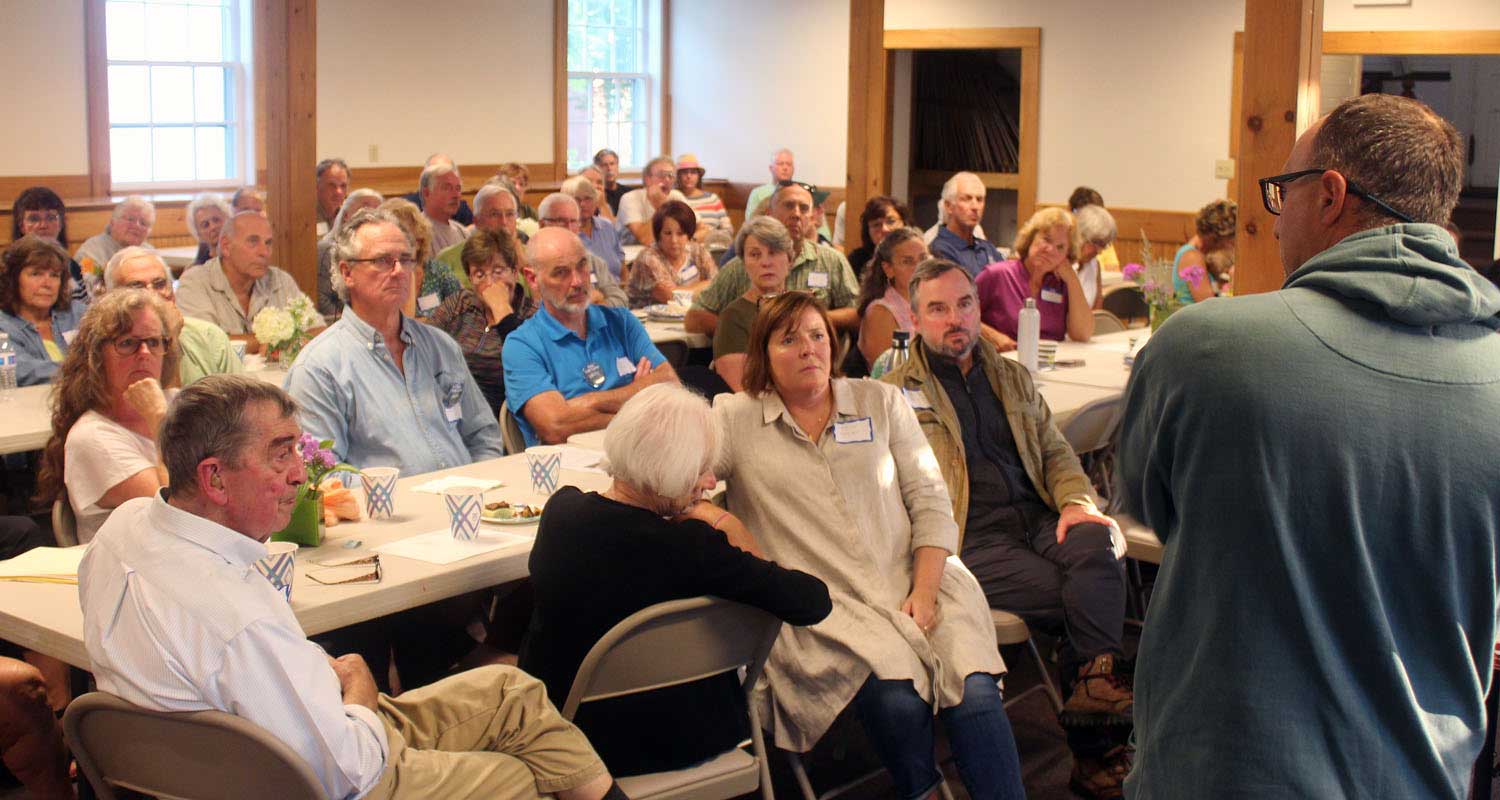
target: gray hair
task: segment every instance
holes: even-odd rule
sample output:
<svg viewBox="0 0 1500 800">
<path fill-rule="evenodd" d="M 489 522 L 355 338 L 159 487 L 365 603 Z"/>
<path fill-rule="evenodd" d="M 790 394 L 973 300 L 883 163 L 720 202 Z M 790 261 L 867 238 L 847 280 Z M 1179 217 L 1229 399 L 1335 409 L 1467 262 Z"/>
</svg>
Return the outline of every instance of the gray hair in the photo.
<svg viewBox="0 0 1500 800">
<path fill-rule="evenodd" d="M 234 233 L 236 226 L 236 220 L 243 217 L 252 216 L 267 220 L 269 225 L 269 218 L 259 212 L 245 210 L 231 215 L 225 222 L 221 232 L 221 241 L 230 238 Z"/>
<path fill-rule="evenodd" d="M 977 174 L 967 171 L 960 171 L 951 176 L 943 185 L 941 192 L 941 200 L 947 202 L 951 202 L 956 198 L 958 191 L 957 185 L 960 180 L 964 178 L 970 178 L 977 182 L 980 182 L 982 188 L 982 182 Z"/>
<path fill-rule="evenodd" d="M 671 156 L 665 155 L 660 155 L 647 162 L 642 171 L 642 178 L 649 177 L 654 166 L 664 163 L 675 170 L 675 161 Z"/>
<path fill-rule="evenodd" d="M 348 303 L 348 288 L 342 273 L 341 264 L 361 257 L 361 248 L 357 238 L 357 233 L 361 228 L 374 224 L 389 224 L 402 232 L 410 247 L 414 244 L 410 235 L 398 217 L 389 210 L 361 208 L 341 224 L 335 231 L 333 254 L 333 262 L 330 266 L 329 275 L 331 286 L 341 301 Z"/>
<path fill-rule="evenodd" d="M 118 220 L 128 208 L 138 208 L 148 212 L 154 224 L 156 216 L 156 209 L 153 203 L 142 195 L 130 195 L 114 206 L 111 216 L 111 221 Z"/>
<path fill-rule="evenodd" d="M 254 403 L 267 402 L 274 404 L 283 419 L 292 416 L 298 411 L 295 401 L 277 385 L 243 374 L 217 374 L 204 377 L 183 389 L 169 407 L 161 428 L 161 453 L 169 478 L 169 493 L 185 497 L 197 496 L 201 488 L 198 484 L 197 467 L 207 458 L 219 458 L 232 467 L 240 465 L 255 432 L 247 428 L 245 417 L 248 408 Z"/>
<path fill-rule="evenodd" d="M 591 172 L 598 174 L 602 181 L 603 178 L 603 172 L 599 167 L 593 164 L 591 164 L 578 171 L 577 176 L 585 176 Z"/>
<path fill-rule="evenodd" d="M 977 287 L 974 277 L 964 268 L 951 260 L 933 257 L 925 260 L 916 266 L 908 286 L 908 299 L 914 312 L 919 311 L 918 300 L 918 291 L 921 284 L 939 278 L 944 275 L 955 270 L 962 274 L 973 291 L 977 294 Z"/>
<path fill-rule="evenodd" d="M 372 198 L 378 203 L 383 202 L 385 198 L 376 190 L 369 188 L 360 188 L 352 191 L 347 195 L 338 212 L 335 216 L 324 238 L 331 241 L 344 220 L 350 213 L 350 208 L 368 198 Z"/>
<path fill-rule="evenodd" d="M 580 174 L 564 181 L 561 186 L 561 192 L 569 195 L 578 200 L 589 199 L 598 202 L 598 194 L 591 180 L 587 177 Z"/>
<path fill-rule="evenodd" d="M 171 276 L 165 263 L 155 250 L 140 246 L 130 246 L 121 249 L 109 259 L 105 267 L 103 277 L 106 290 L 117 288 L 117 272 L 125 263 L 140 258 L 149 258 L 155 261 L 161 268 L 164 275 L 170 280 Z"/>
<path fill-rule="evenodd" d="M 1361 188 L 1417 222 L 1444 225 L 1449 219 L 1463 185 L 1465 145 L 1454 127 L 1421 102 L 1391 95 L 1369 94 L 1346 100 L 1325 117 L 1312 141 L 1310 164 L 1325 170 L 1336 170 Z M 1354 215 L 1364 227 L 1384 226 L 1397 221 L 1366 200 Z"/>
<path fill-rule="evenodd" d="M 1074 212 L 1075 222 L 1081 240 L 1086 243 L 1092 243 L 1102 248 L 1107 246 L 1115 240 L 1118 232 L 1116 222 L 1111 214 L 1099 205 L 1084 205 Z"/>
<path fill-rule="evenodd" d="M 315 177 L 320 180 L 330 168 L 336 166 L 340 167 L 345 173 L 347 178 L 352 179 L 352 173 L 344 159 L 336 157 L 324 159 L 318 162 L 315 168 Z"/>
<path fill-rule="evenodd" d="M 555 192 L 546 196 L 538 206 L 537 211 L 538 217 L 544 219 L 551 215 L 552 210 L 560 204 L 566 203 L 572 205 L 575 209 L 579 208 L 577 202 L 573 196 L 560 192 Z"/>
<path fill-rule="evenodd" d="M 689 495 L 703 473 L 713 470 L 722 452 L 723 432 L 709 404 L 703 397 L 678 383 L 656 384 L 640 392 L 625 403 L 606 428 L 604 444 L 607 470 L 612 477 L 641 491 L 675 500 Z"/>
<path fill-rule="evenodd" d="M 205 208 L 213 208 L 219 210 L 227 220 L 234 215 L 232 208 L 222 195 L 217 193 L 200 193 L 193 198 L 186 208 L 186 219 L 190 232 L 197 241 L 202 242 L 198 233 L 196 221 L 196 213 Z"/>
<path fill-rule="evenodd" d="M 792 157 L 795 161 L 795 153 L 788 148 L 782 147 L 773 151 L 771 162 L 774 163 L 777 157 L 783 153 L 784 153 Z"/>
<path fill-rule="evenodd" d="M 783 253 L 792 254 L 792 237 L 783 223 L 773 217 L 767 216 L 757 216 L 744 223 L 735 240 L 735 251 L 742 259 L 748 238 L 753 237 L 762 243 L 773 253 Z"/>
<path fill-rule="evenodd" d="M 492 179 L 481 186 L 475 195 L 472 205 L 473 212 L 477 215 L 484 207 L 486 202 L 493 196 L 504 194 L 515 200 L 515 193 L 508 180 L 503 183 L 498 180 Z M 519 208 L 519 202 L 516 207 Z"/>
<path fill-rule="evenodd" d="M 439 178 L 452 173 L 462 179 L 458 169 L 452 162 L 439 162 L 425 167 L 422 171 L 419 178 L 419 190 L 430 190 L 434 181 Z"/>
<path fill-rule="evenodd" d="M 230 200 L 231 207 L 237 205 L 244 196 L 250 196 L 255 198 L 264 204 L 266 199 L 265 192 L 253 186 L 244 186 L 235 191 Z"/>
</svg>

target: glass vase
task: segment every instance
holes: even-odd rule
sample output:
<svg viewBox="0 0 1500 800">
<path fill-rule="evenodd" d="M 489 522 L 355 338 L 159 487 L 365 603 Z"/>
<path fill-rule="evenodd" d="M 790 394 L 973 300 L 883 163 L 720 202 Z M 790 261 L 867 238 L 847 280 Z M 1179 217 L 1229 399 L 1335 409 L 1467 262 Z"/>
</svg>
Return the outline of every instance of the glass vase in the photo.
<svg viewBox="0 0 1500 800">
<path fill-rule="evenodd" d="M 1151 333 L 1155 333 L 1166 320 L 1181 307 L 1177 305 L 1163 306 L 1151 305 L 1149 309 L 1149 321 Z"/>
<path fill-rule="evenodd" d="M 297 501 L 288 524 L 284 529 L 273 534 L 270 540 L 290 542 L 307 547 L 317 547 L 322 543 L 324 531 L 323 514 L 323 497 L 321 492 L 315 489 L 309 488 L 310 484 L 305 483 L 298 490 Z"/>
</svg>

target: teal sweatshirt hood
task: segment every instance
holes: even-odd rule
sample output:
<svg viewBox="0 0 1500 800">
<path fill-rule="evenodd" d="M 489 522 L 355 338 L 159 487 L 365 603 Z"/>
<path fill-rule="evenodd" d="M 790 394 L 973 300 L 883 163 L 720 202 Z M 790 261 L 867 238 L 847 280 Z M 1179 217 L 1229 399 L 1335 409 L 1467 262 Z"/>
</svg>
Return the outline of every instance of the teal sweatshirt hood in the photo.
<svg viewBox="0 0 1500 800">
<path fill-rule="evenodd" d="M 1477 323 L 1500 331 L 1500 290 L 1459 258 L 1451 236 L 1443 228 L 1429 224 L 1401 224 L 1358 232 L 1312 258 L 1288 278 L 1283 288 L 1306 288 L 1323 290 L 1377 305 L 1393 320 L 1413 326 L 1430 326 Z"/>
</svg>

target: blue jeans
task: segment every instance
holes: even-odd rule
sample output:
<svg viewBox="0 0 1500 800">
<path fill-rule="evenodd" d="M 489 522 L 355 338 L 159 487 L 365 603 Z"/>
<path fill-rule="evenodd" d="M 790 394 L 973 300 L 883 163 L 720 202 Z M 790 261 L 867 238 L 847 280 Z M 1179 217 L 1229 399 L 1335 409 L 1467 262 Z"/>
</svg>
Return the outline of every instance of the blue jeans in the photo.
<svg viewBox="0 0 1500 800">
<path fill-rule="evenodd" d="M 973 673 L 965 679 L 962 703 L 937 713 L 946 728 L 963 783 L 973 800 L 1025 800 L 1015 742 L 995 679 L 985 673 Z M 883 764 L 892 777 L 899 796 L 911 800 L 927 797 L 942 779 L 935 762 L 933 708 L 917 694 L 910 680 L 879 680 L 872 674 L 853 699 L 864 729 Z"/>
</svg>

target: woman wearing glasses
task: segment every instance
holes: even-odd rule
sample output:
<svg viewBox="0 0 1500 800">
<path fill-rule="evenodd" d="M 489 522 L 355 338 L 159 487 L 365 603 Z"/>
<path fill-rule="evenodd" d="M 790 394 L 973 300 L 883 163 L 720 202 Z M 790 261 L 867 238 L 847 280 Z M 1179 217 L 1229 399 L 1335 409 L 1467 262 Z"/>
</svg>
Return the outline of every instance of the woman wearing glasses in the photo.
<svg viewBox="0 0 1500 800">
<path fill-rule="evenodd" d="M 38 186 L 25 189 L 15 199 L 12 210 L 12 222 L 11 241 L 19 240 L 23 235 L 32 234 L 54 241 L 66 251 L 69 246 L 68 242 L 65 204 L 55 192 L 47 187 Z M 88 285 L 83 279 L 81 268 L 77 261 L 69 258 L 69 271 L 72 282 L 72 300 L 86 306 L 92 298 Z"/>
<path fill-rule="evenodd" d="M 177 386 L 179 352 L 175 337 L 181 318 L 161 299 L 147 290 L 114 290 L 101 297 L 84 316 L 52 390 L 52 435 L 43 453 L 39 477 L 39 496 L 50 502 L 64 489 L 76 516 L 79 542 L 89 542 L 112 510 L 131 498 L 153 495 L 168 479 L 160 462 L 156 437 L 169 400 L 163 388 Z"/>
<path fill-rule="evenodd" d="M 49 382 L 63 361 L 78 327 L 78 318 L 83 309 L 71 299 L 69 288 L 71 281 L 67 274 L 69 259 L 65 251 L 53 241 L 36 235 L 25 235 L 9 247 L 0 261 L 0 331 L 9 335 L 10 344 L 16 355 L 18 385 L 27 386 Z"/>
<path fill-rule="evenodd" d="M 535 304 L 518 278 L 521 259 L 519 247 L 514 237 L 504 231 L 487 231 L 477 228 L 461 249 L 461 258 L 470 286 L 446 299 L 434 312 L 429 322 L 453 337 L 462 350 L 471 373 L 498 418 L 505 394 L 501 355 L 505 338 L 533 313 Z"/>
<path fill-rule="evenodd" d="M 1204 206 L 1198 213 L 1195 223 L 1197 234 L 1177 251 L 1173 267 L 1173 283 L 1178 301 L 1185 305 L 1203 301 L 1218 295 L 1219 275 L 1209 268 L 1209 255 L 1217 262 L 1225 255 L 1232 257 L 1237 223 L 1237 203 L 1227 200 L 1216 200 Z"/>
</svg>

